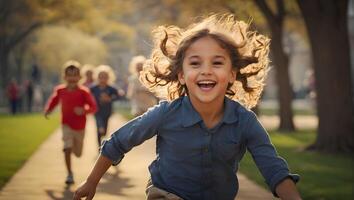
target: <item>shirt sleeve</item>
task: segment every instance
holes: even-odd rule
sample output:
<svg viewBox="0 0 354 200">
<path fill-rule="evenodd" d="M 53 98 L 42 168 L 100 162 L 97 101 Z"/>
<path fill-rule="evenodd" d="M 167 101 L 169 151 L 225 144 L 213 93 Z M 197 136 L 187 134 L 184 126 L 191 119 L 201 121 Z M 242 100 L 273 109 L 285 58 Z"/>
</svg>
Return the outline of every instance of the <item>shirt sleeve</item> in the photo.
<svg viewBox="0 0 354 200">
<path fill-rule="evenodd" d="M 87 108 L 85 105 L 85 112 L 88 113 L 95 113 L 97 110 L 97 106 L 96 101 L 92 94 L 88 91 L 86 92 L 85 93 L 86 103 L 88 106 Z"/>
<path fill-rule="evenodd" d="M 258 168 L 265 179 L 272 192 L 275 197 L 278 197 L 275 191 L 278 184 L 283 180 L 287 178 L 291 178 L 295 183 L 299 181 L 300 176 L 296 174 L 290 174 L 288 166 L 286 162 L 283 158 L 279 157 L 274 147 L 271 142 L 268 134 L 259 121 L 254 113 L 251 113 L 248 123 L 248 128 L 246 136 L 246 143 L 248 151 L 250 152 Z"/>
<path fill-rule="evenodd" d="M 115 101 L 120 99 L 121 97 L 119 94 L 117 89 L 112 87 L 112 91 L 111 95 L 112 101 Z"/>
<path fill-rule="evenodd" d="M 151 108 L 146 112 L 142 115 L 135 118 L 124 125 L 112 134 L 111 138 L 103 143 L 101 150 L 101 154 L 109 158 L 113 163 L 113 165 L 117 165 L 123 158 L 125 153 L 129 151 L 134 147 L 153 137 L 153 136 L 157 134 L 158 128 L 163 118 L 163 114 L 166 106 L 166 102 L 161 102 L 160 104 L 155 106 Z"/>
<path fill-rule="evenodd" d="M 53 92 L 50 96 L 46 104 L 45 108 L 45 112 L 50 112 L 58 105 L 59 101 L 59 95 L 58 88 L 55 88 L 53 91 Z"/>
</svg>

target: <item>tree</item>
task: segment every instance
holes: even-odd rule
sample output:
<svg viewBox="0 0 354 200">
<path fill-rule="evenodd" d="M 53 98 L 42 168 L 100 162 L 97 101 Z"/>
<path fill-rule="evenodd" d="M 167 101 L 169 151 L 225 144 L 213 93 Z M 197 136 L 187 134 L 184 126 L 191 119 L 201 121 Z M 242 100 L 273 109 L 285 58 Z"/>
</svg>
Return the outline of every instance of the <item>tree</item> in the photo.
<svg viewBox="0 0 354 200">
<path fill-rule="evenodd" d="M 133 28 L 121 22 L 123 18 L 130 18 L 125 15 L 132 13 L 132 1 L 116 0 L 118 1 L 104 0 L 97 1 L 77 0 L 73 1 L 69 0 L 14 0 L 10 1 L 0 1 L 0 22 L 1 26 L 0 33 L 0 71 L 1 75 L 0 85 L 5 85 L 9 78 L 10 72 L 14 72 L 10 68 L 14 69 L 15 63 L 10 61 L 9 57 L 15 57 L 17 62 L 23 60 L 21 56 L 28 54 L 29 48 L 24 48 L 20 51 L 15 50 L 17 46 L 22 46 L 26 38 L 34 33 L 42 27 L 50 25 L 58 25 L 78 29 L 96 38 L 104 41 L 109 48 L 112 56 L 109 56 L 111 64 L 115 65 L 114 60 L 117 60 L 117 51 L 112 50 L 117 48 L 126 50 L 131 44 L 132 38 L 134 34 Z M 41 38 L 36 37 L 36 41 L 40 42 Z M 27 59 L 25 62 L 34 62 Z M 22 70 L 22 68 L 16 67 L 16 69 Z M 106 59 L 103 63 L 107 63 Z"/>
<path fill-rule="evenodd" d="M 34 43 L 33 43 L 29 49 L 31 56 L 36 60 L 38 65 L 42 66 L 42 70 L 59 74 L 61 73 L 61 66 L 67 61 L 73 59 L 78 61 L 82 64 L 87 64 L 98 65 L 106 62 L 107 54 L 107 50 L 105 44 L 98 37 L 94 37 L 77 29 L 60 26 L 47 26 L 38 30 L 34 36 L 39 39 Z"/>
<path fill-rule="evenodd" d="M 254 0 L 256 4 L 259 8 L 263 14 L 267 22 L 271 32 L 271 52 L 276 71 L 275 70 L 278 89 L 279 115 L 280 119 L 279 130 L 288 131 L 294 131 L 293 113 L 291 104 L 293 96 L 293 92 L 292 88 L 290 84 L 289 71 L 289 56 L 285 53 L 283 45 L 283 41 L 284 19 L 286 15 L 286 12 L 283 0 L 276 0 L 276 9 L 275 14 L 271 9 L 267 3 L 263 0 Z"/>
<path fill-rule="evenodd" d="M 353 152 L 354 146 L 353 142 L 354 128 L 354 114 L 353 97 L 350 73 L 350 61 L 347 18 L 348 0 L 343 0 L 339 1 L 333 0 L 297 0 L 307 28 L 313 56 L 316 85 L 317 99 L 317 108 L 319 120 L 317 140 L 310 148 L 320 151 L 327 152 Z"/>
<path fill-rule="evenodd" d="M 36 30 L 46 24 L 52 24 L 61 22 L 64 20 L 70 20 L 75 21 L 83 18 L 84 12 L 73 11 L 72 7 L 77 9 L 75 10 L 83 10 L 89 7 L 88 1 L 52 0 L 54 1 L 31 0 L 14 0 L 10 1 L 0 1 L 0 23 L 1 27 L 0 32 L 0 71 L 1 75 L 0 85 L 3 86 L 7 83 L 9 77 L 7 76 L 9 71 L 9 55 L 16 45 L 25 39 L 29 35 Z"/>
</svg>

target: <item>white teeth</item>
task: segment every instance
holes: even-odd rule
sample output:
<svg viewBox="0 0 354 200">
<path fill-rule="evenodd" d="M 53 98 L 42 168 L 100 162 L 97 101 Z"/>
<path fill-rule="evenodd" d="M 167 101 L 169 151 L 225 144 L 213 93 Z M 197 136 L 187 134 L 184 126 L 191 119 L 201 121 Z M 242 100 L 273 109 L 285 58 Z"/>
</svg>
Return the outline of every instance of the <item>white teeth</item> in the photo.
<svg viewBox="0 0 354 200">
<path fill-rule="evenodd" d="M 198 82 L 198 84 L 215 84 L 215 82 L 213 81 L 202 81 Z"/>
</svg>

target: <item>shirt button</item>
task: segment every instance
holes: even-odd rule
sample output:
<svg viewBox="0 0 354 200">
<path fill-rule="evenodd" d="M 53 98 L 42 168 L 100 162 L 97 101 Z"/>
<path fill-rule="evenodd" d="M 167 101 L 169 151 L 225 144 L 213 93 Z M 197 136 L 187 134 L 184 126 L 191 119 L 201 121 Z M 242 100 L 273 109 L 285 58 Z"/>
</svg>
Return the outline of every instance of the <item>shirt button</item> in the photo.
<svg viewBox="0 0 354 200">
<path fill-rule="evenodd" d="M 206 147 L 204 149 L 205 154 L 206 153 L 210 150 Z"/>
</svg>

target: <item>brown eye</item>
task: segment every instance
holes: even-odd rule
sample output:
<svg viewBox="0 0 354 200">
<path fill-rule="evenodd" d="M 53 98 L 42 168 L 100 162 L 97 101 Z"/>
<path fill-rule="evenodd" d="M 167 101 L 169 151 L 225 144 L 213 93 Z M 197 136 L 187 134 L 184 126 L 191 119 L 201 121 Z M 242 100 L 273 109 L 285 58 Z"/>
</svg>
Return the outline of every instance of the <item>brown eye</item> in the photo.
<svg viewBox="0 0 354 200">
<path fill-rule="evenodd" d="M 190 62 L 190 65 L 195 65 L 193 66 L 199 65 L 199 62 Z"/>
<path fill-rule="evenodd" d="M 223 65 L 223 62 L 219 61 L 217 61 L 212 63 L 215 65 Z"/>
</svg>

